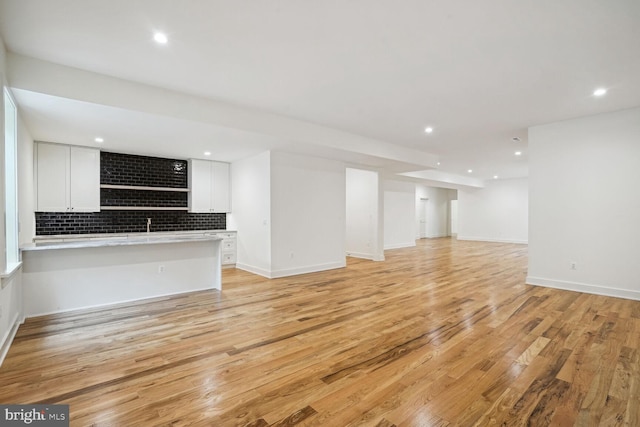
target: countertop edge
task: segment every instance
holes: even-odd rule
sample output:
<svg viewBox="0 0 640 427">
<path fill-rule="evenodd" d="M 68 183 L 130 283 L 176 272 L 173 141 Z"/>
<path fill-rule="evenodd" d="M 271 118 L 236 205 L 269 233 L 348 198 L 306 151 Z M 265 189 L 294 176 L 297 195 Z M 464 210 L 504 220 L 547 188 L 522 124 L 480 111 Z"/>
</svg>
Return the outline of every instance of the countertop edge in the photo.
<svg viewBox="0 0 640 427">
<path fill-rule="evenodd" d="M 223 239 L 216 236 L 199 235 L 195 236 L 164 237 L 160 236 L 146 237 L 126 237 L 119 239 L 98 239 L 68 242 L 44 244 L 40 245 L 32 244 L 25 245 L 20 248 L 24 252 L 69 249 L 77 249 L 124 246 L 164 244 L 215 241 L 221 242 Z"/>
</svg>

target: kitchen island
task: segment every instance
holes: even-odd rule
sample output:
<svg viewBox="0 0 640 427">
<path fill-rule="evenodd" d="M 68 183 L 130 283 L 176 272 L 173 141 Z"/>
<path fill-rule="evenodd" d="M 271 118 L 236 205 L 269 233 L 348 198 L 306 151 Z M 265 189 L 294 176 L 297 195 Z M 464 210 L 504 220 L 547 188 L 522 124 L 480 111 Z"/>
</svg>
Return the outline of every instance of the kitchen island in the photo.
<svg viewBox="0 0 640 427">
<path fill-rule="evenodd" d="M 22 248 L 23 271 L 22 275 L 25 315 L 27 317 L 100 306 L 205 289 L 221 289 L 221 238 L 207 235 L 147 235 L 143 235 L 106 239 L 91 239 L 68 242 L 58 242 L 28 245 Z"/>
</svg>

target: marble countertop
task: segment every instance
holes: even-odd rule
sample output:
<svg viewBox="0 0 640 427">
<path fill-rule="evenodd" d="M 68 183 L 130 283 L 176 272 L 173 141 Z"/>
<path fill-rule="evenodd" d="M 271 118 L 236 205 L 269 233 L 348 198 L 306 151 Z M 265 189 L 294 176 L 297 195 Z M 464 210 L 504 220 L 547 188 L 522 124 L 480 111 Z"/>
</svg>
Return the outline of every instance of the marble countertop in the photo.
<svg viewBox="0 0 640 427">
<path fill-rule="evenodd" d="M 94 236 L 80 240 L 72 241 L 32 243 L 21 247 L 21 251 L 35 251 L 65 249 L 74 249 L 104 247 L 157 244 L 182 243 L 188 242 L 211 241 L 221 241 L 224 239 L 211 235 L 207 235 L 202 232 L 195 234 L 183 234 L 179 235 L 173 234 L 164 234 L 152 235 L 144 233 L 121 236 L 111 236 L 103 238 Z"/>
<path fill-rule="evenodd" d="M 32 238 L 35 243 L 42 241 L 61 241 L 68 242 L 74 240 L 112 239 L 118 239 L 136 237 L 176 236 L 205 235 L 209 235 L 215 233 L 235 233 L 237 230 L 229 230 L 214 229 L 210 230 L 200 230 L 178 231 L 153 231 L 149 233 L 144 232 L 124 233 L 107 233 L 85 234 L 42 235 Z"/>
</svg>

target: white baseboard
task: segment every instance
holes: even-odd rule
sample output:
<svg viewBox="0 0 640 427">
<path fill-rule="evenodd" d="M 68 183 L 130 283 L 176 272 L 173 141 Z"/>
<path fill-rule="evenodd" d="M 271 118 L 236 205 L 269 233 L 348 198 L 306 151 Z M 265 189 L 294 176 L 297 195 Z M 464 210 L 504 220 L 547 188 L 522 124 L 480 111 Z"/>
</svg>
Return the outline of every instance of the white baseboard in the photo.
<svg viewBox="0 0 640 427">
<path fill-rule="evenodd" d="M 424 239 L 430 239 L 448 237 L 452 237 L 448 234 L 437 234 L 433 235 L 427 235 L 421 236 L 423 235 L 417 235 L 415 239 L 417 240 Z"/>
<path fill-rule="evenodd" d="M 342 268 L 346 267 L 346 261 L 339 262 L 329 263 L 307 266 L 290 269 L 275 270 L 271 272 L 271 278 L 279 278 L 322 271 L 335 269 Z"/>
<path fill-rule="evenodd" d="M 175 296 L 183 294 L 208 290 L 218 290 L 220 289 L 209 287 L 202 287 L 200 288 L 196 288 L 171 292 L 161 293 L 138 298 L 132 298 L 102 303 L 85 305 L 73 307 L 40 312 L 27 312 L 25 317 L 29 318 L 52 315 L 55 314 L 67 313 L 82 310 L 88 310 L 106 308 L 113 306 L 137 302 L 143 302 L 146 300 Z"/>
<path fill-rule="evenodd" d="M 342 268 L 346 267 L 346 262 L 337 262 L 333 263 L 330 263 L 299 267 L 290 269 L 273 270 L 271 271 L 240 263 L 236 264 L 236 268 L 271 279 L 276 278 L 286 277 L 328 270 Z"/>
<path fill-rule="evenodd" d="M 24 318 L 21 318 L 20 314 L 16 312 L 14 319 L 12 323 L 12 327 L 6 332 L 4 336 L 0 342 L 0 365 L 1 367 L 12 343 L 14 339 L 20 325 L 24 322 Z"/>
<path fill-rule="evenodd" d="M 350 257 L 352 257 L 371 260 L 376 261 L 383 261 L 385 260 L 384 255 L 380 256 L 379 255 L 363 253 L 353 252 L 347 252 L 346 255 Z"/>
<path fill-rule="evenodd" d="M 271 278 L 271 275 L 270 271 L 257 267 L 241 263 L 236 263 L 236 268 L 254 274 L 259 275 L 266 278 Z"/>
<path fill-rule="evenodd" d="M 416 245 L 415 241 L 411 241 L 413 242 L 402 243 L 387 245 L 384 246 L 384 250 L 398 249 L 402 248 L 411 247 L 415 247 Z"/>
<path fill-rule="evenodd" d="M 558 289 L 581 292 L 586 293 L 607 296 L 629 299 L 636 300 L 640 300 L 640 291 L 631 290 L 607 287 L 596 285 L 574 282 L 558 280 L 527 276 L 526 283 L 533 285 L 548 287 Z"/>
<path fill-rule="evenodd" d="M 528 244 L 528 240 L 510 239 L 500 239 L 484 237 L 466 236 L 462 236 L 458 235 L 456 240 L 473 241 L 482 241 L 486 242 L 505 243 Z"/>
</svg>

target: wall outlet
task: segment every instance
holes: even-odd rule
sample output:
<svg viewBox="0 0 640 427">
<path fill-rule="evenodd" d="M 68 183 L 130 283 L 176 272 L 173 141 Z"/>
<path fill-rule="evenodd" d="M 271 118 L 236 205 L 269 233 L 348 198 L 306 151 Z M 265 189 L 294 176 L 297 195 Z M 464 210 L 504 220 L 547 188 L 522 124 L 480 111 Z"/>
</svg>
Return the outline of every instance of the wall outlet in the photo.
<svg viewBox="0 0 640 427">
<path fill-rule="evenodd" d="M 573 270 L 577 270 L 577 263 L 575 261 L 571 261 L 573 262 L 570 262 L 570 269 Z"/>
<path fill-rule="evenodd" d="M 159 265 L 158 268 L 158 273 L 163 273 L 165 270 L 165 266 L 163 265 Z"/>
</svg>

